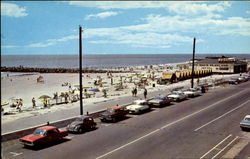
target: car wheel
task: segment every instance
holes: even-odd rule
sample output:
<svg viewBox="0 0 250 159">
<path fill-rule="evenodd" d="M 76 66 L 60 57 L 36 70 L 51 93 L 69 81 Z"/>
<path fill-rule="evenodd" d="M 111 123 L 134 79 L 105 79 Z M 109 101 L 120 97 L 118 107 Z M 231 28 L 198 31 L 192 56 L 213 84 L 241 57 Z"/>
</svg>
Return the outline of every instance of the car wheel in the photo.
<svg viewBox="0 0 250 159">
<path fill-rule="evenodd" d="M 83 133 L 83 129 L 81 128 L 79 128 L 78 131 L 79 133 Z"/>
<path fill-rule="evenodd" d="M 241 127 L 242 132 L 243 131 L 245 131 L 247 130 L 243 127 Z"/>
<path fill-rule="evenodd" d="M 114 118 L 112 118 L 112 122 L 116 122 L 116 119 Z"/>
</svg>

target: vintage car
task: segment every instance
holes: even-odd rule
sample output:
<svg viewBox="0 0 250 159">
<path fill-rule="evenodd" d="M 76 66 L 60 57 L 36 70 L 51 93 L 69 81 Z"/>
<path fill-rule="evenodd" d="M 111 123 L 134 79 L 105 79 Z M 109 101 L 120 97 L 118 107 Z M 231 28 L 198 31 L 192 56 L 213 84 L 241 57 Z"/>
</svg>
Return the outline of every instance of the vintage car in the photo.
<svg viewBox="0 0 250 159">
<path fill-rule="evenodd" d="M 230 84 L 232 84 L 236 85 L 240 83 L 239 79 L 237 78 L 232 78 L 228 80 L 229 85 Z"/>
<path fill-rule="evenodd" d="M 173 91 L 172 93 L 167 96 L 169 98 L 173 100 L 178 102 L 179 101 L 185 100 L 187 98 L 187 94 L 186 96 L 183 92 L 179 91 Z"/>
<path fill-rule="evenodd" d="M 148 100 L 148 104 L 153 107 L 160 107 L 168 105 L 172 102 L 172 99 L 169 98 L 165 96 L 158 96 L 152 99 Z"/>
<path fill-rule="evenodd" d="M 107 108 L 107 110 L 99 115 L 101 116 L 99 117 L 102 122 L 109 121 L 115 122 L 119 119 L 123 118 L 124 117 L 128 114 L 129 111 L 123 107 L 117 106 L 115 106 Z"/>
<path fill-rule="evenodd" d="M 150 106 L 148 104 L 147 100 L 135 100 L 132 104 L 132 105 L 127 106 L 126 109 L 129 110 L 129 113 L 134 114 L 139 114 L 145 111 L 146 111 L 150 110 Z"/>
<path fill-rule="evenodd" d="M 82 116 L 78 117 L 74 120 L 76 121 L 74 121 L 68 125 L 67 125 L 66 129 L 70 132 L 72 132 L 83 133 L 84 131 L 91 130 L 95 128 L 97 124 L 95 123 L 93 118 L 89 116 Z"/>
<path fill-rule="evenodd" d="M 250 130 L 250 115 L 246 115 L 242 121 L 240 122 L 240 126 L 243 131 L 248 130 Z"/>
<path fill-rule="evenodd" d="M 189 97 L 194 97 L 202 95 L 201 94 L 201 90 L 199 90 L 194 88 L 190 88 L 184 91 L 182 92 Z"/>
<path fill-rule="evenodd" d="M 43 126 L 38 128 L 31 134 L 23 137 L 19 139 L 20 143 L 24 145 L 25 146 L 38 146 L 46 144 L 56 140 L 62 139 L 64 137 L 68 135 L 68 131 L 58 129 L 57 127 L 51 126 Z"/>
</svg>

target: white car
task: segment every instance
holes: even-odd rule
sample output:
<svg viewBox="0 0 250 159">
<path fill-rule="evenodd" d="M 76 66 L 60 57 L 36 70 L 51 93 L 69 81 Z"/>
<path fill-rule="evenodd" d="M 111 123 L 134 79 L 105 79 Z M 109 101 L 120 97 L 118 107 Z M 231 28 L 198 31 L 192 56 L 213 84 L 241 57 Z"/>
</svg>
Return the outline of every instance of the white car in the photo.
<svg viewBox="0 0 250 159">
<path fill-rule="evenodd" d="M 183 92 L 183 93 L 189 97 L 193 97 L 200 96 L 201 95 L 201 91 L 197 89 L 193 88 L 189 88 L 189 89 Z"/>
<path fill-rule="evenodd" d="M 187 94 L 186 96 L 183 92 L 179 91 L 175 91 L 173 92 L 167 96 L 169 98 L 174 100 L 175 101 L 181 101 L 186 99 L 187 98 Z"/>
<path fill-rule="evenodd" d="M 146 111 L 150 109 L 150 108 L 146 100 L 135 100 L 132 104 L 132 105 L 127 106 L 126 109 L 129 110 L 129 113 L 134 114 L 138 114 L 144 112 L 142 111 Z"/>
<path fill-rule="evenodd" d="M 243 131 L 250 130 L 250 115 L 246 115 L 242 121 L 240 122 L 240 126 Z"/>
</svg>

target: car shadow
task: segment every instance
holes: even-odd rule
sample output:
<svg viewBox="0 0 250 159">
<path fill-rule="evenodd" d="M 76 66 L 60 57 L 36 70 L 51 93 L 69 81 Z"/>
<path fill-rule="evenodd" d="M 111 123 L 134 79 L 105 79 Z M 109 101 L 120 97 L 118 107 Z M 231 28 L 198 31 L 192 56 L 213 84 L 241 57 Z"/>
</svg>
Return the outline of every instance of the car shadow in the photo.
<svg viewBox="0 0 250 159">
<path fill-rule="evenodd" d="M 84 134 L 89 133 L 98 129 L 99 127 L 96 126 L 95 128 L 91 129 L 84 130 L 84 132 L 83 133 L 75 132 L 68 132 L 71 134 L 76 135 L 80 135 Z"/>
<path fill-rule="evenodd" d="M 127 114 L 132 116 L 135 115 L 141 115 L 154 111 L 153 107 L 150 108 L 150 109 L 142 111 L 139 113 L 131 113 Z"/>
<path fill-rule="evenodd" d="M 72 139 L 64 138 L 59 140 L 58 140 L 45 144 L 37 146 L 32 147 L 30 146 L 24 146 L 25 149 L 33 150 L 34 151 L 38 151 L 49 148 L 53 146 L 54 146 L 67 142 L 71 140 Z"/>
</svg>

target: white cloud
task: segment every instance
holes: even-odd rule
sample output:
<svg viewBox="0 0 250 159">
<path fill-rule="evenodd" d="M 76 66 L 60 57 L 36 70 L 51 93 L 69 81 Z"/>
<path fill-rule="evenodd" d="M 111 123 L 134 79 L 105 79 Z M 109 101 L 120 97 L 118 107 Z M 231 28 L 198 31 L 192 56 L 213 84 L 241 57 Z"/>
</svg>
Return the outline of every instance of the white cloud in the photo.
<svg viewBox="0 0 250 159">
<path fill-rule="evenodd" d="M 4 45 L 0 47 L 5 48 L 16 48 L 21 46 L 11 45 Z"/>
<path fill-rule="evenodd" d="M 149 8 L 160 8 L 165 9 L 171 12 L 183 15 L 199 14 L 203 13 L 206 14 L 210 14 L 214 12 L 224 12 L 226 8 L 230 7 L 231 6 L 231 2 L 220 2 L 213 4 L 207 4 L 207 2 L 181 1 L 176 2 L 172 1 L 118 1 L 89 1 L 70 1 L 69 4 L 72 5 L 84 7 L 90 7 L 102 9 L 106 10 L 109 9 L 128 9 Z"/>
<path fill-rule="evenodd" d="M 178 34 L 159 33 L 151 32 L 136 32 L 129 30 L 126 29 L 122 27 L 118 27 L 116 28 L 104 28 L 88 29 L 87 28 L 85 37 L 89 39 L 90 43 L 101 44 L 125 44 L 129 45 L 133 47 L 138 47 L 159 48 L 168 48 L 174 45 L 177 45 L 181 43 L 192 42 L 192 37 L 178 35 Z M 98 38 L 98 40 L 91 40 L 91 38 Z"/>
<path fill-rule="evenodd" d="M 21 17 L 26 16 L 29 14 L 26 12 L 26 8 L 22 7 L 19 7 L 18 5 L 10 3 L 1 3 L 1 15 L 5 16 L 16 17 Z"/>
<path fill-rule="evenodd" d="M 213 16 L 208 15 L 196 17 L 176 16 L 170 16 L 152 15 L 152 14 L 147 16 L 144 20 L 147 21 L 143 24 L 135 25 L 131 26 L 127 26 L 121 27 L 121 28 L 132 31 L 141 32 L 148 32 L 148 31 L 152 32 L 165 33 L 163 32 L 169 33 L 173 32 L 184 33 L 190 33 L 213 34 L 236 35 L 249 36 L 250 32 L 249 27 L 250 29 L 250 19 L 248 18 L 236 17 L 231 17 L 227 19 L 219 19 L 220 16 L 213 15 Z"/>
<path fill-rule="evenodd" d="M 117 15 L 119 13 L 117 12 L 100 12 L 102 13 L 95 14 L 91 14 L 86 16 L 85 19 L 86 20 L 93 18 L 102 18 L 103 19 L 108 17 Z"/>
<path fill-rule="evenodd" d="M 31 48 L 36 47 L 46 47 L 50 46 L 55 45 L 60 42 L 65 42 L 71 40 L 76 39 L 79 37 L 76 35 L 69 35 L 71 36 L 66 36 L 61 38 L 55 39 L 48 39 L 46 42 L 42 42 L 30 44 L 25 47 L 33 47 Z"/>
</svg>

